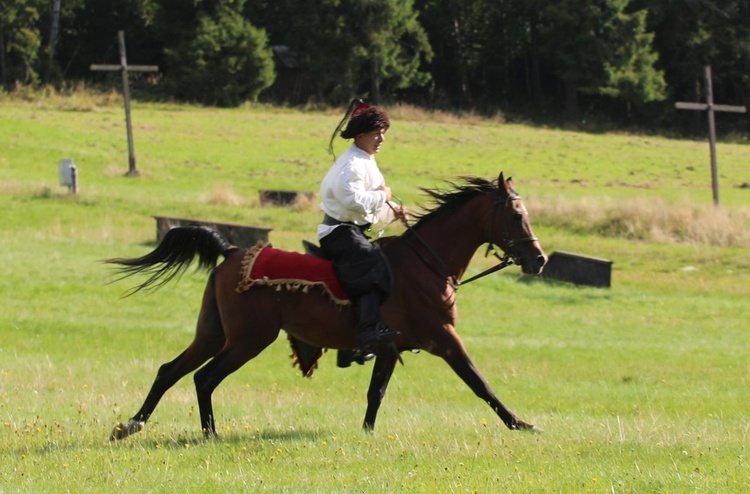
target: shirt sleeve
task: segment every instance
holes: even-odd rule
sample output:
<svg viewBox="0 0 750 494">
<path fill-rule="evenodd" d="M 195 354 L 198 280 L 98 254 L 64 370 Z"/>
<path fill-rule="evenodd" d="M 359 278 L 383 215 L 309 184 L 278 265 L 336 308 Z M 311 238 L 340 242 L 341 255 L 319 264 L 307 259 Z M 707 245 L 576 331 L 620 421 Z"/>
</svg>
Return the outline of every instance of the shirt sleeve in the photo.
<svg viewBox="0 0 750 494">
<path fill-rule="evenodd" d="M 367 190 L 367 171 L 365 167 L 355 161 L 342 171 L 339 182 L 339 194 L 337 194 L 343 206 L 353 212 L 363 215 L 377 215 L 385 204 L 386 200 L 385 192 L 380 190 Z"/>
</svg>

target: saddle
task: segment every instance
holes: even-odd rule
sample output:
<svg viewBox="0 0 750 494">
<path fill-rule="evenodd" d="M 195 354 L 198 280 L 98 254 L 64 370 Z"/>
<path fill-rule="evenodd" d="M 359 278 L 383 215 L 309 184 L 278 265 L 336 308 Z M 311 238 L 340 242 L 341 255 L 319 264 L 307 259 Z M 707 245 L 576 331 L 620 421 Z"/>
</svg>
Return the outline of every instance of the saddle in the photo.
<svg viewBox="0 0 750 494">
<path fill-rule="evenodd" d="M 334 273 L 332 263 L 328 260 L 318 257 L 277 249 L 268 243 L 260 241 L 246 251 L 241 265 L 240 280 L 236 289 L 240 294 L 254 286 L 268 286 L 275 287 L 277 291 L 283 290 L 292 291 L 302 291 L 306 293 L 311 290 L 319 290 L 333 303 L 338 306 L 351 305 L 349 297 Z"/>
</svg>

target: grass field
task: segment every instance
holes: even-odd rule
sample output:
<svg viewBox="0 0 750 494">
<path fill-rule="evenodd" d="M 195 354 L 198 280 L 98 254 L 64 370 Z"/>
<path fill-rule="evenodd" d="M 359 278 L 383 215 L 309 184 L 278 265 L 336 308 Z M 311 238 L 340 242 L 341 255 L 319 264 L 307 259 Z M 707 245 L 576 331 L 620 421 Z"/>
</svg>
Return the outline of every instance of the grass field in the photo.
<svg viewBox="0 0 750 494">
<path fill-rule="evenodd" d="M 736 493 L 750 490 L 749 340 L 747 318 L 750 308 L 750 190 L 737 186 L 750 180 L 750 145 L 719 143 L 722 208 L 712 207 L 707 143 L 649 136 L 588 134 L 394 110 L 393 125 L 379 160 L 396 194 L 414 209 L 424 198 L 418 187 L 432 187 L 462 175 L 512 175 L 532 214 L 535 231 L 548 253 L 561 249 L 614 260 L 612 289 L 596 289 L 525 279 L 515 268 L 465 287 L 459 295 L 460 333 L 477 366 L 504 402 L 522 418 L 546 429 L 540 436 L 511 432 L 441 361 L 425 353 L 404 355 L 405 366 L 397 368 L 373 434 L 361 431 L 370 366 L 336 369 L 333 352 L 325 356 L 311 381 L 291 367 L 284 334 L 265 353 L 228 378 L 213 395 L 220 439 L 206 441 L 200 432 L 192 380 L 187 377 L 167 394 L 142 433 L 116 443 L 107 441 L 112 426 L 137 411 L 160 365 L 176 356 L 190 341 L 206 275 L 190 273 L 156 293 L 120 299 L 129 283 L 108 284 L 111 275 L 101 258 L 143 254 L 154 246 L 154 213 L 270 226 L 274 245 L 299 251 L 302 238 L 312 238 L 319 215 L 315 203 L 288 208 L 261 208 L 257 200 L 259 189 L 315 190 L 330 161 L 325 149 L 339 112 L 314 112 L 250 106 L 233 110 L 136 103 L 133 115 L 139 178 L 128 178 L 124 120 L 118 100 L 110 95 L 21 98 L 0 94 L 0 247 L 3 252 L 0 281 L 0 493 L 123 492 L 393 492 Z M 74 197 L 57 184 L 57 160 L 73 157 L 79 169 L 80 193 Z M 470 274 L 490 265 L 477 255 Z"/>
</svg>

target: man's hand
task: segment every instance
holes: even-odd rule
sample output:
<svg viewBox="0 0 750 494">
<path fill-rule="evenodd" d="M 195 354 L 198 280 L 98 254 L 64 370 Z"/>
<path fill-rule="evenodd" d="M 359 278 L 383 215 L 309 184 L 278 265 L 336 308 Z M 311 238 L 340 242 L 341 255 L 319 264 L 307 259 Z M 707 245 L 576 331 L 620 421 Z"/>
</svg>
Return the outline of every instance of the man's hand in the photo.
<svg viewBox="0 0 750 494">
<path fill-rule="evenodd" d="M 408 222 L 408 209 L 404 206 L 397 206 L 393 208 L 393 210 L 395 219 L 404 222 Z"/>
<path fill-rule="evenodd" d="M 376 190 L 380 190 L 384 192 L 385 192 L 386 197 L 386 201 L 391 201 L 392 195 L 391 188 L 384 184 L 379 186 Z"/>
</svg>

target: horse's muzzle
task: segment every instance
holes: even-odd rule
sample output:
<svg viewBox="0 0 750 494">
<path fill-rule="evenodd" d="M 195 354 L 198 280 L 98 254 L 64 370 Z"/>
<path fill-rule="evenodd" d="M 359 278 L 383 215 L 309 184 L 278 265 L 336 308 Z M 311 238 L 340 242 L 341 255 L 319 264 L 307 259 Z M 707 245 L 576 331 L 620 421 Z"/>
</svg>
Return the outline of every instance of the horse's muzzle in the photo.
<svg viewBox="0 0 750 494">
<path fill-rule="evenodd" d="M 542 251 L 538 255 L 526 256 L 521 256 L 521 267 L 524 274 L 538 275 L 542 273 L 543 269 L 546 264 L 548 259 L 546 255 Z"/>
</svg>

